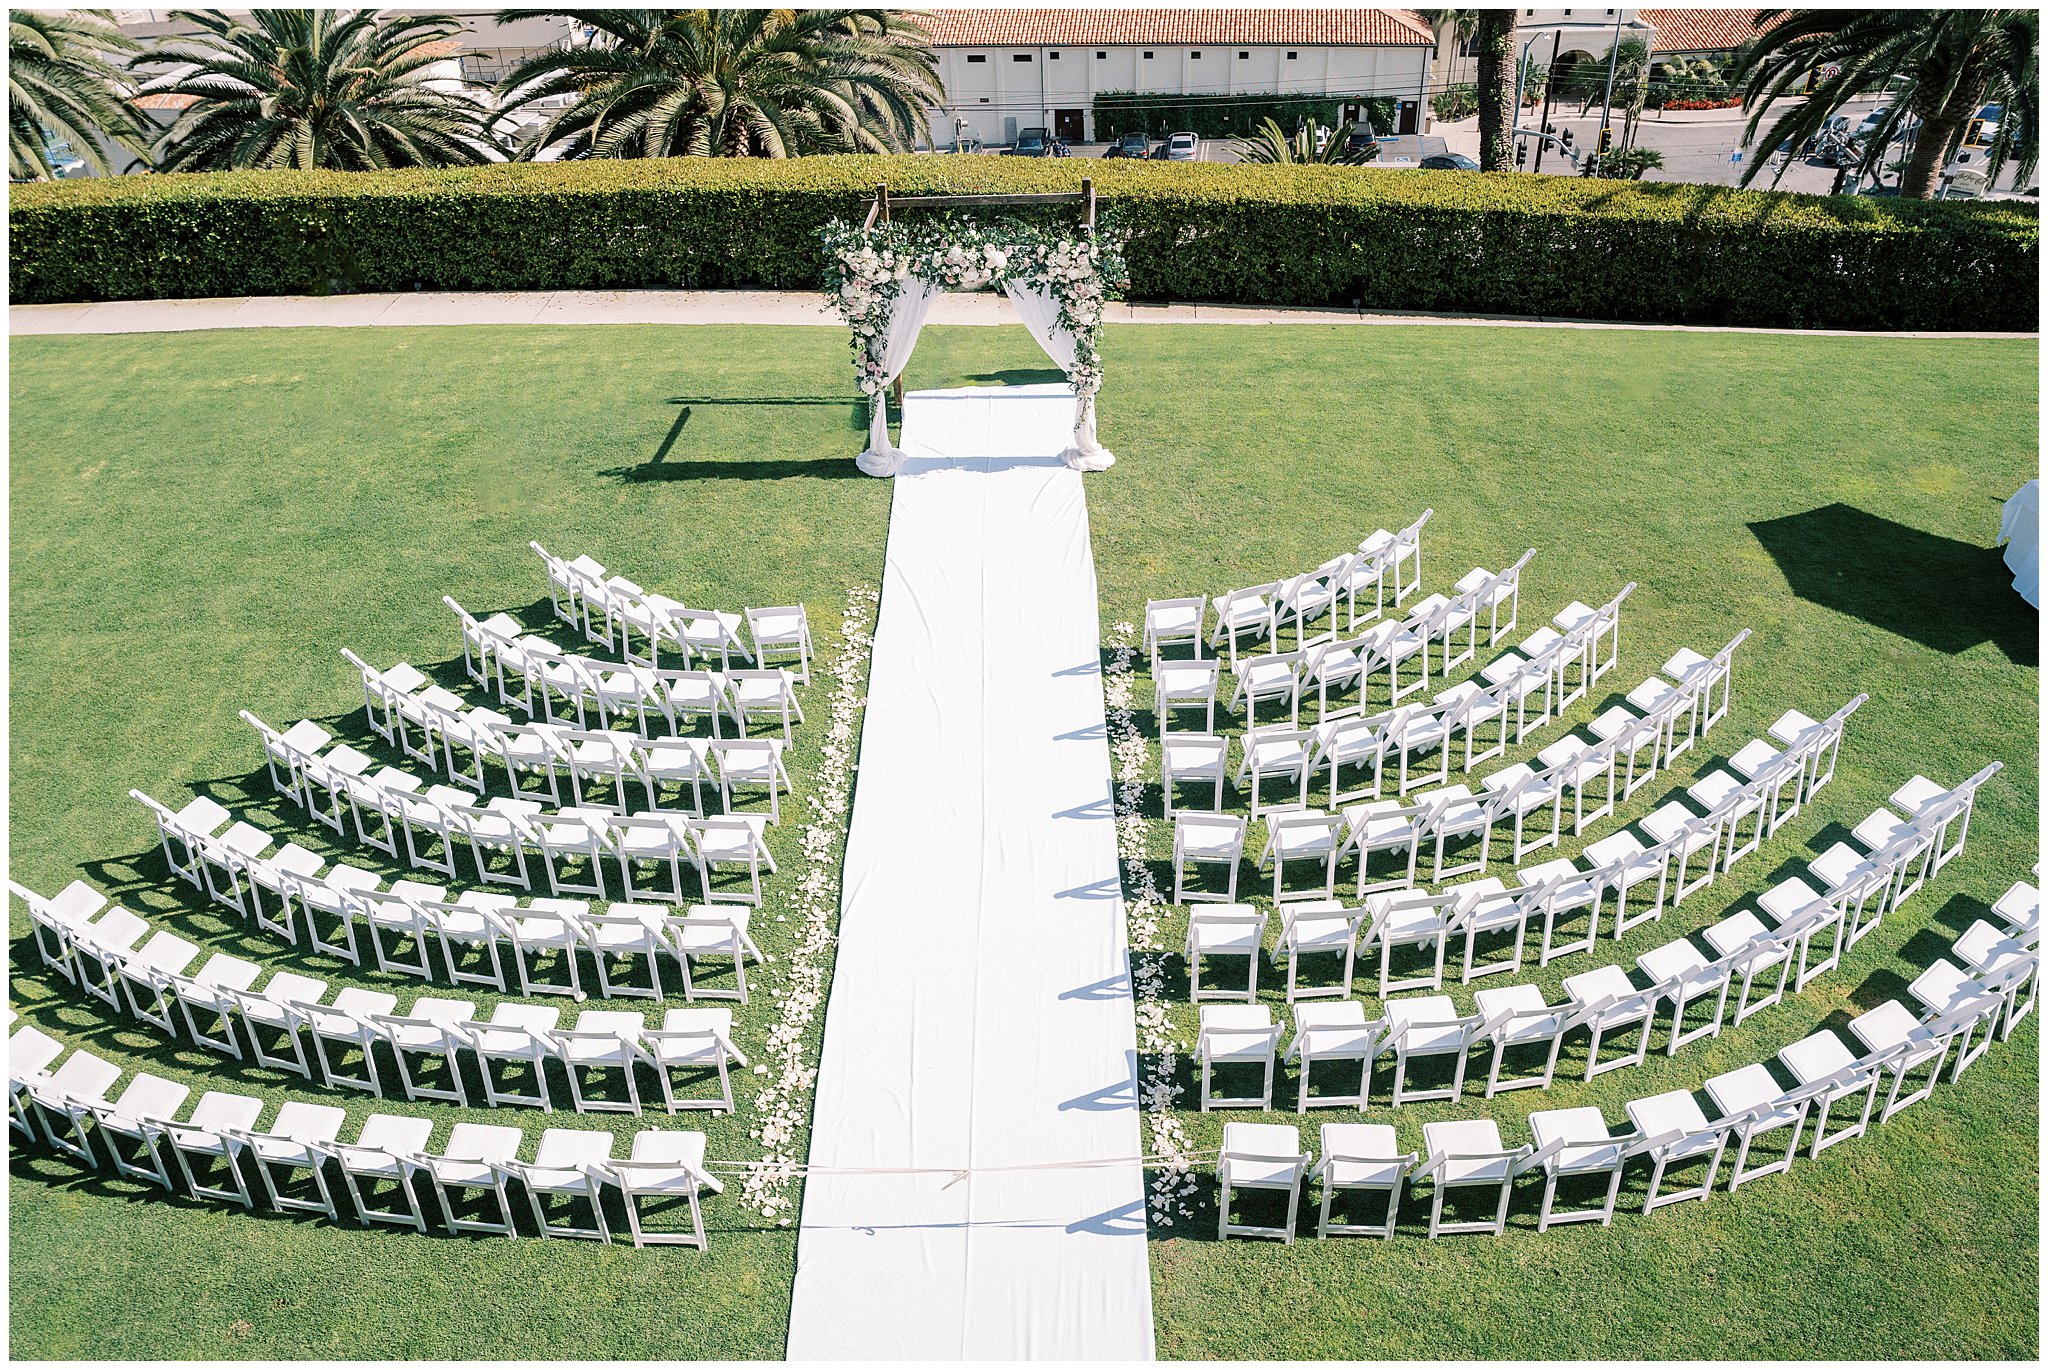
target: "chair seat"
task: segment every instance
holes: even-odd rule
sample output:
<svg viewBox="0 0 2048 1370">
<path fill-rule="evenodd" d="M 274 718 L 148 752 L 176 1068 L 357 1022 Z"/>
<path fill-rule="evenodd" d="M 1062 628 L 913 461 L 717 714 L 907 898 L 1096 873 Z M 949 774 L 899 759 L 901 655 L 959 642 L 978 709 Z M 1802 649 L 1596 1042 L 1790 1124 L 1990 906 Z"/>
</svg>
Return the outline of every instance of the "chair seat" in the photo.
<svg viewBox="0 0 2048 1370">
<path fill-rule="evenodd" d="M 1754 779 L 1768 766 L 1779 758 L 1782 754 L 1760 739 L 1751 739 L 1729 759 L 1729 764 L 1737 773 L 1747 778 Z"/>
<path fill-rule="evenodd" d="M 1374 1045 L 1374 1034 L 1367 1022 L 1363 1005 L 1354 999 L 1323 1003 L 1305 1002 L 1295 1006 L 1296 1036 L 1291 1048 L 1294 1053 L 1315 1060 L 1340 1059 L 1363 1059 Z"/>
<path fill-rule="evenodd" d="M 1179 735 L 1170 735 L 1164 747 L 1164 767 L 1167 772 L 1177 775 L 1222 774 L 1227 767 L 1228 741 L 1221 738 L 1206 738 L 1194 739 Z"/>
<path fill-rule="evenodd" d="M 1247 1155 L 1263 1158 L 1283 1157 L 1294 1158 L 1302 1154 L 1297 1128 L 1281 1124 L 1230 1123 L 1225 1125 L 1220 1166 L 1226 1171 L 1229 1184 L 1241 1187 L 1289 1187 L 1299 1176 L 1300 1161 L 1296 1160 L 1247 1159 Z"/>
</svg>

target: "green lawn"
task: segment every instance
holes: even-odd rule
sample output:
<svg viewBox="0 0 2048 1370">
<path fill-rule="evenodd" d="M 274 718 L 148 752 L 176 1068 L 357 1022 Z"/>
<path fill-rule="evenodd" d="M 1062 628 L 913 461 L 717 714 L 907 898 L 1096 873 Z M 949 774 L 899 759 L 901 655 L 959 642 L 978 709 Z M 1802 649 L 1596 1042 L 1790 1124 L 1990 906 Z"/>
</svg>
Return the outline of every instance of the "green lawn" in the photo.
<svg viewBox="0 0 2048 1370">
<path fill-rule="evenodd" d="M 1684 779 L 1794 705 L 1818 714 L 1867 689 L 1834 785 L 1763 854 L 1650 927 L 1532 976 L 1543 985 L 1707 923 L 1857 820 L 1912 772 L 1955 781 L 1994 757 L 2009 768 L 1982 796 L 1968 854 L 1798 999 L 1649 1068 L 1485 1102 L 1373 1110 L 1417 1143 L 1424 1120 L 1491 1112 L 1513 1139 L 1530 1108 L 1624 1100 L 1702 1081 L 1893 994 L 2036 858 L 2035 625 L 1988 549 L 2002 498 L 2035 470 L 2037 345 L 1957 342 L 1486 329 L 1129 327 L 1110 330 L 1102 431 L 1122 462 L 1088 484 L 1105 623 L 1139 617 L 1145 597 L 1215 591 L 1300 570 L 1430 506 L 1425 588 L 1537 546 L 1522 595 L 1527 628 L 1573 597 L 1596 602 L 1633 579 L 1616 687 L 1626 689 L 1682 644 L 1709 650 L 1746 625 L 1732 714 L 1682 766 Z M 850 585 L 879 581 L 889 491 L 851 473 L 862 426 L 837 329 L 622 328 L 327 330 L 14 340 L 11 874 L 47 889 L 84 874 L 195 941 L 345 983 L 384 983 L 244 935 L 167 883 L 131 784 L 175 803 L 201 788 L 307 839 L 308 826 L 269 803 L 243 706 L 281 726 L 303 716 L 360 724 L 360 690 L 336 651 L 460 667 L 453 621 L 438 596 L 543 618 L 543 583 L 526 539 L 590 553 L 648 585 L 720 607 L 803 599 L 828 638 Z M 1208 1208 L 1152 1248 L 1160 1353 L 1175 1357 L 2026 1356 L 2037 1345 L 2037 1019 L 1968 1074 L 1863 1141 L 1713 1201 L 1536 1236 L 1218 1245 Z M 413 1236 L 226 1212 L 87 1176 L 31 1151 L 12 1162 L 12 1353 L 24 1357 L 514 1356 L 775 1357 L 782 1349 L 794 1239 L 729 1199 L 712 1204 L 710 1254 Z M 133 1025 L 91 1013 L 40 974 L 19 908 L 11 912 L 15 1009 L 126 1064 L 276 1098 L 324 1098 L 317 1087 L 162 1044 Z M 913 387 L 1041 378 L 1042 357 L 1021 330 L 930 329 L 907 379 Z M 742 1116 L 706 1124 L 716 1155 L 756 1155 Z M 603 1119 L 497 1110 L 490 1121 L 599 1127 Z M 765 997 L 745 1016 L 741 1046 L 759 1045 Z M 1190 1115 L 1198 1146 L 1214 1143 L 1222 1117 Z M 449 1121 L 487 1116 L 434 1105 L 394 1106 Z M 1639 817 L 1672 788 L 1659 780 L 1626 809 Z"/>
</svg>

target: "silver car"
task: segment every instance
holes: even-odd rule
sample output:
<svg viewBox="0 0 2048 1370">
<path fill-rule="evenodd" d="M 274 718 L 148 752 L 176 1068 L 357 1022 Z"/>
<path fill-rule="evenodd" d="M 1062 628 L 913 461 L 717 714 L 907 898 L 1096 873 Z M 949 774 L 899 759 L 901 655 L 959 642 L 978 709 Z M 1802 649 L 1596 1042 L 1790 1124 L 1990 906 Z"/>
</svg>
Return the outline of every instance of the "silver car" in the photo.
<svg viewBox="0 0 2048 1370">
<path fill-rule="evenodd" d="M 1180 161 L 1199 160 L 1200 141 L 1196 135 L 1191 132 L 1178 132 L 1170 135 L 1166 141 L 1165 160 Z"/>
</svg>

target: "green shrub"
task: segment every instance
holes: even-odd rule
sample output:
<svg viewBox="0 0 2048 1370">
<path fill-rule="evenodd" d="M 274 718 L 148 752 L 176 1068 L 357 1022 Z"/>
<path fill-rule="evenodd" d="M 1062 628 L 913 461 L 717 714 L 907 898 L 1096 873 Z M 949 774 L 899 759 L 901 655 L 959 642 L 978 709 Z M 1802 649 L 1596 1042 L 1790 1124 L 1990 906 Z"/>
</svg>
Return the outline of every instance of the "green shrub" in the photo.
<svg viewBox="0 0 2048 1370">
<path fill-rule="evenodd" d="M 945 156 L 811 158 L 788 162 L 676 159 L 364 173 L 282 172 L 147 176 L 13 187 L 9 279 L 15 302 L 289 294 L 331 288 L 371 291 L 669 287 L 817 289 L 824 265 L 816 230 L 830 218 L 861 215 L 880 180 L 898 194 L 1072 190 L 1088 175 L 1127 233 L 1132 298 L 1454 311 L 1761 326 L 2022 330 L 2035 328 L 2039 217 L 2035 205 L 1812 197 L 1691 185 L 1346 168 Z"/>
</svg>

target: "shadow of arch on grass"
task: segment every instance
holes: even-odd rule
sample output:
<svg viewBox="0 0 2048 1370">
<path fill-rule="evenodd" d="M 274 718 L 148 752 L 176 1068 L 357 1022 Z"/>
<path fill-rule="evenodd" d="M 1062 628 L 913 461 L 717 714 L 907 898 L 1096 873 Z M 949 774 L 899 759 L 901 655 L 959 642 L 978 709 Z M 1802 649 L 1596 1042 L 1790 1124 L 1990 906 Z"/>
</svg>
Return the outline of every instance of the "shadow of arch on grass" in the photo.
<svg viewBox="0 0 2048 1370">
<path fill-rule="evenodd" d="M 2038 665 L 2037 614 L 2014 590 L 2000 550 L 1929 533 L 1839 502 L 1802 513 L 1750 524 L 1750 530 L 1778 565 L 1795 595 L 1945 654 L 1958 654 L 1986 641 L 1993 642 L 2015 664 Z"/>
<path fill-rule="evenodd" d="M 852 461 L 857 449 L 817 458 L 789 459 L 695 456 L 676 461 L 670 458 L 699 406 L 778 408 L 808 406 L 846 409 L 848 431 L 865 436 L 868 424 L 867 401 L 842 395 L 826 396 L 689 396 L 669 398 L 665 403 L 677 407 L 677 413 L 647 463 L 605 469 L 597 474 L 622 483 L 708 479 L 772 480 L 799 477 L 846 479 L 860 474 Z"/>
</svg>

